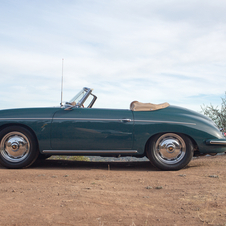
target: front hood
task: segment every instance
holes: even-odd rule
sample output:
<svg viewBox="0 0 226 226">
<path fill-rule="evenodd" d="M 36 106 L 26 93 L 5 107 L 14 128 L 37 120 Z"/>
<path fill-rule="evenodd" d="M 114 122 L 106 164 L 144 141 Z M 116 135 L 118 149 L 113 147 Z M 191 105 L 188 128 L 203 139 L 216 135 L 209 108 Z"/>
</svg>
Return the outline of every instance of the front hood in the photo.
<svg viewBox="0 0 226 226">
<path fill-rule="evenodd" d="M 175 106 L 171 106 L 169 107 L 168 108 L 169 112 L 167 113 L 171 114 L 175 114 L 176 117 L 179 118 L 183 119 L 190 122 L 196 123 L 196 125 L 205 128 L 206 132 L 210 132 L 210 126 L 213 131 L 214 135 L 218 137 L 219 138 L 223 138 L 223 135 L 220 130 L 214 122 L 208 117 L 202 114 L 195 111 L 180 107 Z"/>
<path fill-rule="evenodd" d="M 198 119 L 203 118 L 201 119 L 205 120 L 209 121 L 213 123 L 213 121 L 208 117 L 200 113 L 193 110 L 192 110 L 185 108 L 172 105 L 171 105 L 166 109 L 169 115 L 170 114 L 181 115 L 188 116 L 192 116 L 194 118 L 200 118 Z"/>
</svg>

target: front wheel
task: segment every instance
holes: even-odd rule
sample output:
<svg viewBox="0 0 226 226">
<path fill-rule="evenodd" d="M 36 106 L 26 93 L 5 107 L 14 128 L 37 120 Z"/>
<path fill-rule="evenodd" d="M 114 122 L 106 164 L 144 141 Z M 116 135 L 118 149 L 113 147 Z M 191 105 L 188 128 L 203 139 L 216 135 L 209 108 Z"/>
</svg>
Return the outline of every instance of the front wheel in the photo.
<svg viewBox="0 0 226 226">
<path fill-rule="evenodd" d="M 147 156 L 152 164 L 158 168 L 162 169 L 163 170 L 178 170 L 183 168 L 189 163 L 193 156 L 193 146 L 191 140 L 186 136 L 173 133 L 164 133 L 166 134 L 161 134 L 153 137 L 150 141 L 148 146 L 147 155 Z"/>
<path fill-rule="evenodd" d="M 30 166 L 37 158 L 38 157 L 38 153 L 37 144 L 36 140 L 31 132 L 25 128 L 18 126 L 11 126 L 4 129 L 0 132 L 0 164 L 6 167 L 7 168 L 22 168 Z"/>
</svg>

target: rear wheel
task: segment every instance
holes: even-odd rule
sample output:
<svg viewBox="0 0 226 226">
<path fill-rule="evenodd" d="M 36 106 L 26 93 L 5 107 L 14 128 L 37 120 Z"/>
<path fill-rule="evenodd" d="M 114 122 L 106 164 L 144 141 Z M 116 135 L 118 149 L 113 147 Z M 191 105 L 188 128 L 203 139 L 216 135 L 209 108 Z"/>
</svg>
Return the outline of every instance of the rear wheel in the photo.
<svg viewBox="0 0 226 226">
<path fill-rule="evenodd" d="M 178 170 L 183 168 L 189 163 L 193 156 L 193 146 L 191 140 L 186 136 L 173 133 L 164 133 L 166 134 L 161 134 L 154 137 L 150 140 L 147 152 L 147 155 L 151 163 L 158 168 L 162 169 L 163 170 Z"/>
<path fill-rule="evenodd" d="M 30 131 L 25 128 L 18 126 L 13 126 L 3 129 L 0 133 L 0 164 L 8 168 L 22 168 L 30 166 L 33 162 L 37 159 L 38 155 L 37 143 L 34 137 Z"/>
</svg>

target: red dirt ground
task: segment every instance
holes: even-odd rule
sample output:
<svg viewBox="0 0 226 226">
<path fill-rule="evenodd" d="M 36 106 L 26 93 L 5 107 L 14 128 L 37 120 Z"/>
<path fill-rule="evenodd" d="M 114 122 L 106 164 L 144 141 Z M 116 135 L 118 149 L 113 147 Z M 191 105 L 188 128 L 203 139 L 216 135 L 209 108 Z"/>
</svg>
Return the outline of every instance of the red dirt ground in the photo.
<svg viewBox="0 0 226 226">
<path fill-rule="evenodd" d="M 48 160 L 37 163 L 28 169 L 16 170 L 11 170 L 0 167 L 0 226 L 6 226 L 57 225 L 96 226 L 127 226 L 168 225 L 226 225 L 226 154 L 212 157 L 200 157 L 192 160 L 186 168 L 179 171 L 161 171 L 151 166 L 149 162 L 80 162 L 60 160 Z"/>
</svg>

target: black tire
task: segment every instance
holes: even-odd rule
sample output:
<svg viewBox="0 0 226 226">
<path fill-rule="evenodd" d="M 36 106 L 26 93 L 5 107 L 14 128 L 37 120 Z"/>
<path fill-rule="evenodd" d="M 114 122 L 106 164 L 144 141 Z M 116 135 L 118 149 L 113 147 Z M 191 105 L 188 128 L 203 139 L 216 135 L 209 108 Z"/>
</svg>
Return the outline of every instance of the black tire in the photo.
<svg viewBox="0 0 226 226">
<path fill-rule="evenodd" d="M 184 168 L 191 160 L 193 156 L 193 145 L 190 139 L 186 136 L 181 134 L 170 133 L 166 133 L 164 134 L 160 134 L 155 136 L 151 139 L 149 143 L 147 152 L 147 156 L 152 164 L 153 165 L 158 168 L 162 170 L 178 170 Z"/>
<path fill-rule="evenodd" d="M 37 146 L 38 146 L 35 138 L 31 132 L 27 129 L 23 127 L 19 126 L 10 126 L 0 131 L 0 164 L 6 167 L 7 168 L 15 169 L 20 168 L 24 168 L 29 166 L 37 159 L 39 152 Z"/>
</svg>

